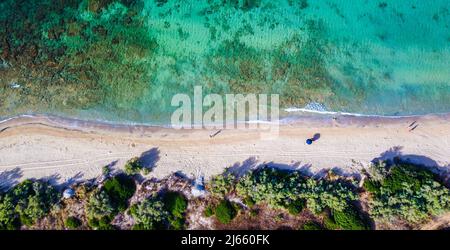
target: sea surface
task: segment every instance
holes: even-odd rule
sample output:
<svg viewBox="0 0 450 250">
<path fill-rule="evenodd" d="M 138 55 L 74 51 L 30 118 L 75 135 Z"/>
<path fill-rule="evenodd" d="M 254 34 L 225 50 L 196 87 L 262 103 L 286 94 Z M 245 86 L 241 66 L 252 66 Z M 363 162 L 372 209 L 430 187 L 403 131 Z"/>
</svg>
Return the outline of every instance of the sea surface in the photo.
<svg viewBox="0 0 450 250">
<path fill-rule="evenodd" d="M 137 80 L 135 76 L 120 75 L 121 83 L 116 87 L 101 94 L 106 98 L 92 104 L 81 107 L 62 101 L 60 106 L 53 96 L 44 107 L 39 101 L 24 101 L 30 92 L 20 91 L 21 86 L 27 84 L 10 80 L 1 82 L 3 97 L 12 98 L 17 101 L 1 102 L 2 108 L 1 117 L 30 113 L 53 114 L 91 120 L 102 120 L 125 123 L 167 124 L 174 109 L 170 103 L 175 94 L 186 93 L 192 96 L 194 86 L 202 85 L 204 93 L 235 94 L 258 93 L 279 94 L 282 108 L 312 109 L 323 112 L 343 112 L 367 115 L 400 116 L 450 112 L 450 1 L 444 0 L 227 0 L 154 0 L 141 2 L 137 13 L 146 32 L 145 36 L 151 38 L 155 43 L 150 54 L 139 57 L 131 57 L 125 59 L 138 61 L 139 73 L 146 76 Z M 103 18 L 118 10 L 127 10 L 118 3 L 104 12 Z M 118 76 L 113 76 L 108 80 L 101 80 L 103 85 L 114 84 Z M 78 8 L 79 16 L 89 16 L 83 8 Z M 128 78 L 139 82 L 127 85 Z M 127 63 L 119 68 L 127 73 Z"/>
</svg>

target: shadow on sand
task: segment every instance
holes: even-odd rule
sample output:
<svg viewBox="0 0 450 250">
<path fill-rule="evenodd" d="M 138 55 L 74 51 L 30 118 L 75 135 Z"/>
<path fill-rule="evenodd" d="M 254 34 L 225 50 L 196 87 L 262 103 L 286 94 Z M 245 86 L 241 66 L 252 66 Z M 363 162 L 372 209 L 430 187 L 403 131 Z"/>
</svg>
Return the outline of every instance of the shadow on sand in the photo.
<svg viewBox="0 0 450 250">
<path fill-rule="evenodd" d="M 23 176 L 23 173 L 21 169 L 19 168 L 15 168 L 11 170 L 7 170 L 0 173 L 0 191 L 4 191 L 10 188 L 19 183 L 20 178 Z"/>
<path fill-rule="evenodd" d="M 151 171 L 152 170 L 156 167 L 157 163 L 160 159 L 160 152 L 159 148 L 153 148 L 149 150 L 144 152 L 143 152 L 139 158 L 140 161 L 144 168 L 146 168 Z"/>
<path fill-rule="evenodd" d="M 61 181 L 62 178 L 60 174 L 54 174 L 47 177 L 42 178 L 42 180 L 46 181 L 51 185 L 57 188 L 58 189 L 62 189 L 73 185 L 85 181 L 83 177 L 84 177 L 84 174 L 82 172 L 78 172 L 78 173 L 71 177 L 65 180 Z"/>
</svg>

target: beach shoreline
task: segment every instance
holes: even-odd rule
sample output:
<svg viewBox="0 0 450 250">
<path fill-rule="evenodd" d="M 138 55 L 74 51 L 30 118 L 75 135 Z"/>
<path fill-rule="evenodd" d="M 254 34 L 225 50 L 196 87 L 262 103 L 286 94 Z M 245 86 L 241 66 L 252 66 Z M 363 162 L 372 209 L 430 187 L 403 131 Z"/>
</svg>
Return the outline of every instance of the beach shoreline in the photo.
<svg viewBox="0 0 450 250">
<path fill-rule="evenodd" d="M 251 121 L 239 122 L 248 124 L 253 123 L 281 125 L 282 126 L 303 123 L 314 123 L 315 126 L 327 125 L 327 121 L 339 119 L 343 124 L 355 123 L 359 123 L 363 126 L 374 124 L 399 123 L 413 119 L 426 120 L 450 120 L 450 113 L 434 113 L 422 115 L 409 115 L 395 116 L 373 115 L 332 111 L 320 111 L 301 108 L 285 108 L 279 120 L 277 121 Z M 163 129 L 167 129 L 174 130 L 170 124 L 165 125 L 159 124 L 142 123 L 130 121 L 126 122 L 120 122 L 104 120 L 97 120 L 85 119 L 74 117 L 67 117 L 59 115 L 47 114 L 23 114 L 0 119 L 0 129 L 13 126 L 24 125 L 31 123 L 41 123 L 46 125 L 68 129 L 89 130 L 88 128 L 102 130 L 127 130 L 131 128 L 136 128 L 148 130 Z M 225 128 L 230 126 L 228 123 L 223 126 Z M 213 125 L 203 124 L 205 126 L 211 126 Z"/>
<path fill-rule="evenodd" d="M 60 184 L 100 177 L 103 166 L 112 165 L 114 169 L 122 169 L 128 159 L 147 155 L 152 162 L 154 169 L 148 177 L 162 178 L 176 172 L 180 172 L 190 177 L 200 173 L 207 178 L 213 175 L 222 173 L 226 168 L 244 171 L 263 165 L 305 171 L 312 175 L 322 173 L 330 169 L 334 169 L 342 174 L 359 178 L 362 168 L 375 159 L 386 159 L 398 156 L 438 169 L 446 174 L 450 168 L 450 114 L 391 118 L 393 117 L 369 117 L 342 115 L 329 115 L 291 116 L 280 124 L 278 136 L 270 139 L 264 138 L 264 131 L 244 129 L 224 129 L 218 136 L 211 137 L 217 130 L 196 129 L 183 130 L 154 126 L 112 124 L 41 115 L 21 116 L 0 122 L 0 186 L 9 186 L 27 178 L 46 178 Z M 316 134 L 320 134 L 320 139 L 312 145 L 306 145 L 305 140 Z M 414 131 L 410 131 L 413 122 L 418 125 Z"/>
</svg>

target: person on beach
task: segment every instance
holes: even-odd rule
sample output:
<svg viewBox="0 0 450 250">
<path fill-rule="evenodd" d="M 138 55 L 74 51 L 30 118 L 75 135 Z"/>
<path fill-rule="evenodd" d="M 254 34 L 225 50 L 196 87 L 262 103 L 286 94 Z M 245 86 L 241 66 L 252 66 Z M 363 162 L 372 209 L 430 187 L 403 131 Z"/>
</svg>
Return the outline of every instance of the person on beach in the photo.
<svg viewBox="0 0 450 250">
<path fill-rule="evenodd" d="M 420 125 L 416 122 L 418 121 L 415 121 L 409 125 L 409 129 L 410 127 L 409 132 L 415 131 L 414 130 Z"/>
<path fill-rule="evenodd" d="M 310 138 L 306 140 L 306 144 L 308 145 L 312 145 L 314 141 L 318 141 L 316 140 L 320 139 L 320 135 L 321 134 L 317 133 L 312 137 L 314 138 Z"/>
</svg>

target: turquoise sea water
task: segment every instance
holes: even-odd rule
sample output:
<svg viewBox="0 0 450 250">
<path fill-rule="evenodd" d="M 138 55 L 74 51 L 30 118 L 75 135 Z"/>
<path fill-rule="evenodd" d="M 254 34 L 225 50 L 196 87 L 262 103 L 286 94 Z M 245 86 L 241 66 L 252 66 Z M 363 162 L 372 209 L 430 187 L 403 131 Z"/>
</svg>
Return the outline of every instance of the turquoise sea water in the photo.
<svg viewBox="0 0 450 250">
<path fill-rule="evenodd" d="M 205 93 L 278 93 L 283 107 L 304 107 L 311 103 L 320 103 L 325 110 L 377 115 L 411 115 L 450 112 L 450 2 L 446 0 L 423 1 L 419 0 L 232 0 L 225 1 L 219 0 L 141 1 L 138 14 L 149 38 L 157 44 L 149 55 L 127 60 L 137 60 L 140 74 L 146 76 L 137 84 L 119 85 L 118 95 L 105 92 L 105 100 L 81 108 L 55 104 L 42 108 L 35 105 L 27 110 L 34 113 L 46 113 L 67 114 L 88 119 L 153 123 L 167 123 L 174 108 L 170 104 L 173 95 L 179 93 L 191 94 L 195 85 L 202 85 Z M 7 104 L 8 114 L 14 114 L 16 107 L 30 103 Z M 116 79 L 108 79 L 103 84 L 107 85 Z"/>
</svg>

